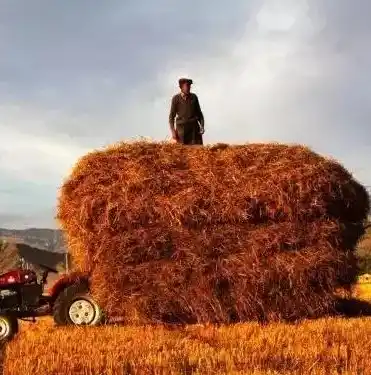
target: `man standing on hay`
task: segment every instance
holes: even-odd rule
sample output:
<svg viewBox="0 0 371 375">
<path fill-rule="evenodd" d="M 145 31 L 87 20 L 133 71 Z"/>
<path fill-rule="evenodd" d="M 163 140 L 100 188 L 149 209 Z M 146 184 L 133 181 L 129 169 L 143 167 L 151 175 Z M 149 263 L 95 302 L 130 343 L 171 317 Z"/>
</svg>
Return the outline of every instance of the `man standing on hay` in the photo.
<svg viewBox="0 0 371 375">
<path fill-rule="evenodd" d="M 190 92 L 191 86 L 194 82 L 190 79 L 184 78 L 180 78 L 178 82 L 181 92 L 172 97 L 169 119 L 170 128 L 172 135 L 173 141 L 186 145 L 203 145 L 204 123 L 204 117 L 196 94 Z"/>
</svg>

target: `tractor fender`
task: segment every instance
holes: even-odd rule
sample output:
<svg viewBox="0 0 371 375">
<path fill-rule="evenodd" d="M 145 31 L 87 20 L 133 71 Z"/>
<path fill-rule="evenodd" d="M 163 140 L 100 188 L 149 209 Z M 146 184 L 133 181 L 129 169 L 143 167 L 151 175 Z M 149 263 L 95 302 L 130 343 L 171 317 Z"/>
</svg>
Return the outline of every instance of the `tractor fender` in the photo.
<svg viewBox="0 0 371 375">
<path fill-rule="evenodd" d="M 87 273 L 77 272 L 73 272 L 64 275 L 59 278 L 50 289 L 48 294 L 49 294 L 53 301 L 54 300 L 55 300 L 62 291 L 67 287 L 72 285 L 81 284 L 85 284 L 89 287 L 89 276 Z"/>
</svg>

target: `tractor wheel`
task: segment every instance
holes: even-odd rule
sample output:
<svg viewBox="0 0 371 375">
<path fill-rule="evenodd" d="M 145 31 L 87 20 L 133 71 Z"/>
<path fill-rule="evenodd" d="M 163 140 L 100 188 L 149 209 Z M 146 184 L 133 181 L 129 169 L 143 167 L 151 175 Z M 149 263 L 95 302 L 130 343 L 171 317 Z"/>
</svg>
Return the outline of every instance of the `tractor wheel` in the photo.
<svg viewBox="0 0 371 375">
<path fill-rule="evenodd" d="M 0 315 L 0 342 L 5 342 L 10 340 L 18 333 L 19 327 L 17 318 L 12 316 L 4 315 Z"/>
<path fill-rule="evenodd" d="M 54 320 L 57 325 L 88 325 L 92 326 L 102 324 L 104 320 L 104 315 L 102 310 L 99 306 L 89 294 L 87 286 L 82 284 L 74 284 L 63 289 L 55 301 L 53 308 L 53 314 Z"/>
</svg>

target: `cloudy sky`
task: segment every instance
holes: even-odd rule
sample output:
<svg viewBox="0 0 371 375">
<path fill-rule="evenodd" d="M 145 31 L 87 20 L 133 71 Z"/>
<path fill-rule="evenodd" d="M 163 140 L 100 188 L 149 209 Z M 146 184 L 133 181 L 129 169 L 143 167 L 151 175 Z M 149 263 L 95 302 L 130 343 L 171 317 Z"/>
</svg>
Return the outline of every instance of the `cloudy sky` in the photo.
<svg viewBox="0 0 371 375">
<path fill-rule="evenodd" d="M 338 158 L 364 185 L 371 185 L 371 21 L 371 3 L 367 0 L 236 0 L 229 2 L 222 0 L 135 0 L 0 0 L 0 226 L 21 228 L 31 226 L 53 227 L 57 190 L 79 156 L 94 148 L 99 148 L 112 142 L 143 136 L 163 140 L 169 137 L 167 121 L 170 99 L 177 89 L 178 76 L 190 76 L 194 81 L 194 91 L 198 94 L 206 119 L 205 142 L 240 142 L 271 141 L 305 143 L 317 151 Z"/>
</svg>

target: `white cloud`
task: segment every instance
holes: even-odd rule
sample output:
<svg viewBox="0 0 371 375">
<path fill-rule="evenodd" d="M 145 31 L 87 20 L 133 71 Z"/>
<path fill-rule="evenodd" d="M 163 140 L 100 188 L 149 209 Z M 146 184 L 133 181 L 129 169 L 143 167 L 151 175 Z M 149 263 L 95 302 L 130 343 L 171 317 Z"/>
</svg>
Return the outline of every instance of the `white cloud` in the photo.
<svg viewBox="0 0 371 375">
<path fill-rule="evenodd" d="M 47 136 L 40 135 L 40 133 L 34 135 L 32 130 L 34 127 L 40 129 L 47 128 L 49 123 L 53 121 L 57 117 L 63 117 L 63 114 L 56 112 L 39 111 L 34 108 L 25 106 L 6 106 L 0 107 L 0 129 L 1 139 L 0 170 L 13 178 L 26 182 L 37 182 L 41 185 L 45 185 L 58 186 L 62 177 L 68 173 L 78 157 L 86 153 L 89 149 L 82 147 L 74 142 L 72 138 L 63 133 L 63 128 L 61 128 L 61 133 Z M 18 126 L 22 129 L 29 128 L 28 131 L 18 130 Z M 6 185 L 6 181 L 2 181 L 3 185 Z M 70 118 L 65 121 L 71 122 Z"/>
</svg>

